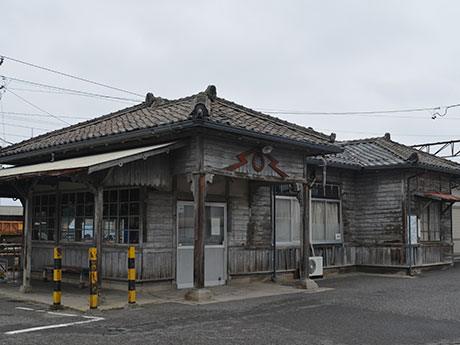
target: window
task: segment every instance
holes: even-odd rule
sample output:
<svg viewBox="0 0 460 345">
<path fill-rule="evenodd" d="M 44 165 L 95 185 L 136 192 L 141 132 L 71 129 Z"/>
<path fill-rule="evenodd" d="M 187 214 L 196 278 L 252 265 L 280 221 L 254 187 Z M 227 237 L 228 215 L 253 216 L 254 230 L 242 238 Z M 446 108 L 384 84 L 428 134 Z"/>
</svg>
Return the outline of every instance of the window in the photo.
<svg viewBox="0 0 460 345">
<path fill-rule="evenodd" d="M 336 185 L 328 185 L 324 186 L 316 183 L 311 190 L 312 199 L 311 204 L 311 226 L 312 243 L 342 243 L 341 211 L 340 187 Z"/>
<path fill-rule="evenodd" d="M 300 204 L 296 197 L 278 196 L 276 198 L 276 242 L 280 244 L 300 244 Z"/>
<path fill-rule="evenodd" d="M 139 243 L 140 219 L 140 193 L 139 189 L 123 189 L 119 190 L 114 190 L 104 191 L 103 200 L 103 238 L 106 243 Z"/>
<path fill-rule="evenodd" d="M 62 193 L 61 198 L 61 240 L 65 241 L 88 242 L 92 242 L 94 235 L 93 229 L 94 201 L 94 197 L 92 193 L 86 192 L 71 192 L 69 193 Z"/>
<path fill-rule="evenodd" d="M 341 242 L 342 237 L 340 223 L 340 201 L 324 200 L 312 200 L 311 206 L 312 222 L 312 239 L 313 243 L 336 242 Z"/>
<path fill-rule="evenodd" d="M 224 245 L 225 227 L 225 206 L 221 204 L 206 204 L 205 209 L 206 224 L 205 237 L 205 245 Z M 179 236 L 178 240 L 179 246 L 194 246 L 194 207 L 193 203 L 181 202 L 178 205 L 178 222 Z"/>
<path fill-rule="evenodd" d="M 33 197 L 33 206 L 32 222 L 33 226 L 32 233 L 32 240 L 44 240 L 53 241 L 55 240 L 56 226 L 56 196 L 53 194 L 49 194 L 47 195 L 37 195 Z"/>
<path fill-rule="evenodd" d="M 440 241 L 440 229 L 441 213 L 440 202 L 433 201 L 429 201 L 421 204 L 420 219 L 420 233 L 422 241 Z"/>
</svg>

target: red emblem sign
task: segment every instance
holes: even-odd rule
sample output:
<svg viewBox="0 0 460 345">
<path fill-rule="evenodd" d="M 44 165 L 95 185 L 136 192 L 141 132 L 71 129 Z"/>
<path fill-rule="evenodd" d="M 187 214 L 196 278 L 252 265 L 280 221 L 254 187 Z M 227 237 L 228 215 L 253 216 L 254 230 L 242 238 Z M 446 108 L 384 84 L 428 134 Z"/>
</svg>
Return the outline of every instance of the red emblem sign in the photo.
<svg viewBox="0 0 460 345">
<path fill-rule="evenodd" d="M 267 165 L 282 177 L 287 177 L 289 176 L 276 166 L 280 162 L 274 158 L 271 154 L 265 154 L 258 149 L 255 148 L 237 155 L 239 162 L 226 168 L 226 170 L 233 171 L 237 169 L 242 166 L 246 165 L 248 162 L 248 158 L 252 153 L 252 165 L 253 169 L 257 172 L 261 172 L 265 167 L 265 157 L 271 162 Z"/>
</svg>

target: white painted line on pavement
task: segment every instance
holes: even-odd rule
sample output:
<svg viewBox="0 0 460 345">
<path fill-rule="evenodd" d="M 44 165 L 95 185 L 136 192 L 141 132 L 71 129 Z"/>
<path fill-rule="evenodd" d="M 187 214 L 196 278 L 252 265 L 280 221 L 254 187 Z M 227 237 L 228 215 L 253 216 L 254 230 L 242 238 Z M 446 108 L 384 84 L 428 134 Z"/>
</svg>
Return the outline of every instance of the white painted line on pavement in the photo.
<svg viewBox="0 0 460 345">
<path fill-rule="evenodd" d="M 43 313 L 47 312 L 45 311 L 47 310 L 36 310 L 36 312 Z"/>
<path fill-rule="evenodd" d="M 35 310 L 34 309 L 26 307 L 15 307 L 15 309 L 24 310 L 31 311 Z"/>
<path fill-rule="evenodd" d="M 35 327 L 24 329 L 5 332 L 5 334 L 10 335 L 18 334 L 23 333 L 38 331 L 49 329 L 67 327 L 75 325 L 85 324 L 104 320 L 104 318 L 100 317 L 82 316 L 87 319 L 89 320 L 73 322 L 69 323 L 53 325 Z"/>
<path fill-rule="evenodd" d="M 55 312 L 50 312 L 49 310 L 48 314 L 61 316 L 70 317 L 74 317 L 79 316 L 74 314 L 70 314 Z"/>
</svg>

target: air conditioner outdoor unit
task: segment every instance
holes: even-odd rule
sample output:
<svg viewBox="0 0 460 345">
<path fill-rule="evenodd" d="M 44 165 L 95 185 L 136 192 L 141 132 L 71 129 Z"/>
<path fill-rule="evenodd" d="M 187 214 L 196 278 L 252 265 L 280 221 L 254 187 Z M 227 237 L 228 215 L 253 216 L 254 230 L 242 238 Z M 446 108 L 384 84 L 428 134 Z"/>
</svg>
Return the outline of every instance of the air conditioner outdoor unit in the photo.
<svg viewBox="0 0 460 345">
<path fill-rule="evenodd" d="M 315 277 L 322 277 L 323 275 L 323 258 L 324 257 L 320 256 L 309 257 L 309 273 L 310 277 L 314 278 Z"/>
</svg>

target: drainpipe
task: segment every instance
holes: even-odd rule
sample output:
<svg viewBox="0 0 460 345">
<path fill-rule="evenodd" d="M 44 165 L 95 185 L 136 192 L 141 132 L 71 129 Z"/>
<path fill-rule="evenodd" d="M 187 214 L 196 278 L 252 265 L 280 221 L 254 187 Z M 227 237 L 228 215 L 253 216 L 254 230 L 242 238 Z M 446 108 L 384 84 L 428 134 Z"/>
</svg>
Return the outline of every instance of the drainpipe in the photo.
<svg viewBox="0 0 460 345">
<path fill-rule="evenodd" d="M 276 252 L 277 248 L 276 247 L 276 184 L 273 184 L 272 187 L 273 206 L 272 207 L 273 235 L 273 275 L 272 279 L 275 283 L 276 281 Z"/>
<path fill-rule="evenodd" d="M 425 169 L 424 172 L 411 176 L 407 178 L 407 189 L 408 209 L 408 227 L 409 247 L 409 276 L 412 276 L 412 241 L 411 220 L 411 197 L 410 184 L 410 180 L 426 173 Z"/>
</svg>

